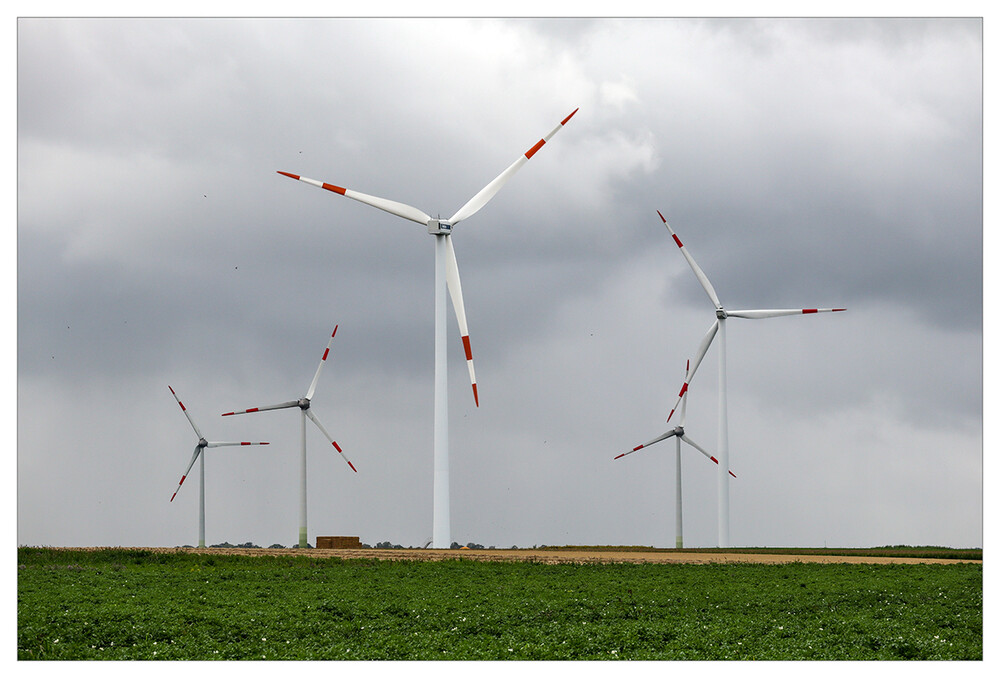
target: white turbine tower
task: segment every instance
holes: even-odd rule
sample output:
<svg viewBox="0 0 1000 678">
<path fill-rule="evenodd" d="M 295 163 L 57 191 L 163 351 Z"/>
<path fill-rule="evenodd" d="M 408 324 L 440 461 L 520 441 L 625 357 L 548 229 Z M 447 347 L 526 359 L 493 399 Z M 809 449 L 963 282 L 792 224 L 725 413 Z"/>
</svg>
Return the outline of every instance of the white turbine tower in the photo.
<svg viewBox="0 0 1000 678">
<path fill-rule="evenodd" d="M 656 211 L 715 307 L 716 318 L 700 344 L 691 368 L 680 391 L 677 402 L 679 404 L 711 343 L 718 333 L 719 339 L 719 413 L 718 450 L 720 461 L 718 488 L 718 540 L 720 548 L 729 546 L 729 475 L 722 470 L 729 466 L 728 420 L 726 370 L 726 321 L 729 317 L 756 319 L 827 312 L 846 311 L 842 308 L 738 310 L 732 311 L 724 308 L 708 278 L 689 253 L 661 213 Z M 669 421 L 677 407 L 676 403 L 667 419 Z"/>
<path fill-rule="evenodd" d="M 429 233 L 435 236 L 435 359 L 434 406 L 433 548 L 449 548 L 451 543 L 450 520 L 447 372 L 446 311 L 445 287 L 450 294 L 463 342 L 475 403 L 479 406 L 477 384 L 474 370 L 463 298 L 455 253 L 451 239 L 452 227 L 459 222 L 472 216 L 488 203 L 506 182 L 557 132 L 574 116 L 577 108 L 548 134 L 540 140 L 457 211 L 449 220 L 434 219 L 415 207 L 282 171 L 277 173 L 344 196 L 426 226 Z"/>
<path fill-rule="evenodd" d="M 311 403 L 321 371 L 327 359 L 338 326 L 335 326 L 312 381 L 304 397 L 294 400 L 274 405 L 252 408 L 241 411 L 225 413 L 221 416 L 229 416 L 263 411 L 298 407 L 301 412 L 301 445 L 300 468 L 300 500 L 299 515 L 300 519 L 298 543 L 298 548 L 306 548 L 308 543 L 307 532 L 306 449 L 306 417 L 310 419 L 324 435 L 355 473 L 357 470 L 315 415 L 311 409 Z"/>
<path fill-rule="evenodd" d="M 682 491 L 681 474 L 681 440 L 700 452 L 713 462 L 719 464 L 718 460 L 686 435 L 684 424 L 686 416 L 687 395 L 685 390 L 683 397 L 680 424 L 658 437 L 634 448 L 630 451 L 617 455 L 614 459 L 618 459 L 656 443 L 671 437 L 675 437 L 676 445 L 676 464 L 675 519 L 676 539 L 675 544 L 678 549 L 683 547 Z M 685 382 L 689 381 L 690 367 L 690 361 L 688 361 Z M 737 477 L 730 469 L 728 474 Z"/>
<path fill-rule="evenodd" d="M 189 464 L 181 478 L 178 486 L 170 500 L 172 502 L 195 462 L 200 459 L 200 477 L 199 524 L 199 548 L 205 548 L 205 477 L 204 456 L 203 452 L 205 448 L 227 446 L 269 445 L 267 442 L 210 442 L 206 440 L 193 420 L 186 408 L 173 389 L 168 384 L 168 387 L 184 413 L 199 439 Z"/>
</svg>

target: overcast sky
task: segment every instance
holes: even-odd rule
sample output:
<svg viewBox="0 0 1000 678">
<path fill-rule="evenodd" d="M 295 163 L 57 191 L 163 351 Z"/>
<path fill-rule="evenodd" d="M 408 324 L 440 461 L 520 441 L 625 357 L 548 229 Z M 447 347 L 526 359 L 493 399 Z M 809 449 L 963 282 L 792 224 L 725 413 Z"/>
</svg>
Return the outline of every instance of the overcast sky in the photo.
<svg viewBox="0 0 1000 678">
<path fill-rule="evenodd" d="M 207 542 L 293 545 L 298 537 L 298 412 L 288 410 L 222 419 L 222 412 L 296 399 L 305 393 L 334 325 L 339 328 L 312 407 L 360 471 L 353 474 L 314 428 L 309 429 L 309 535 L 358 535 L 362 541 L 423 545 L 432 535 L 433 239 L 419 225 L 275 174 L 285 170 L 449 216 L 575 108 L 580 111 L 483 210 L 454 229 L 482 406 L 475 408 L 454 316 L 449 310 L 452 539 L 493 545 L 674 544 L 674 444 L 668 441 L 614 462 L 614 456 L 663 432 L 688 360 L 714 318 L 713 308 L 655 212 L 665 215 L 729 308 L 846 307 L 845 313 L 728 322 L 731 542 L 751 546 L 983 545 L 983 23 L 979 20 L 610 20 L 333 20 L 19 19 L 17 25 L 17 543 L 36 545 L 170 546 L 197 543 L 197 466 L 173 503 L 169 501 L 197 440 L 167 387 L 173 386 L 208 439 L 267 440 L 271 446 L 207 451 Z M 683 460 L 685 545 L 716 545 L 716 466 L 687 448 Z M 690 387 L 686 432 L 711 452 L 717 447 L 718 356 L 714 345 Z"/>
</svg>

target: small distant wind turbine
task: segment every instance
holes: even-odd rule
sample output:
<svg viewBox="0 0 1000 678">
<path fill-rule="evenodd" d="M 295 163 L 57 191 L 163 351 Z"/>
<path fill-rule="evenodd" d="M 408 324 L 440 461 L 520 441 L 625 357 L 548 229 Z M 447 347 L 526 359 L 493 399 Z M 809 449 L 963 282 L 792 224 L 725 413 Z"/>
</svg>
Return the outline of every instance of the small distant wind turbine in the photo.
<svg viewBox="0 0 1000 678">
<path fill-rule="evenodd" d="M 718 460 L 686 435 L 684 425 L 686 415 L 687 395 L 686 389 L 682 399 L 682 409 L 679 425 L 656 438 L 646 443 L 637 446 L 630 451 L 617 455 L 616 460 L 651 445 L 671 437 L 675 437 L 676 443 L 676 508 L 675 512 L 676 528 L 676 548 L 683 548 L 682 490 L 681 477 L 681 440 L 700 452 L 713 462 L 719 464 Z M 688 360 L 685 377 L 685 382 L 689 381 L 690 363 Z M 737 476 L 729 469 L 728 474 L 735 478 Z"/>
<path fill-rule="evenodd" d="M 301 411 L 301 446 L 300 469 L 300 519 L 298 548 L 306 548 L 308 544 L 307 533 L 306 455 L 306 417 L 310 419 L 330 442 L 344 460 L 355 473 L 357 470 L 315 415 L 311 408 L 311 403 L 321 371 L 327 359 L 338 325 L 334 329 L 312 381 L 305 396 L 298 399 L 274 405 L 251 408 L 246 410 L 225 413 L 221 416 L 229 416 L 263 411 L 298 407 Z"/>
<path fill-rule="evenodd" d="M 205 472 L 203 452 L 205 448 L 227 446 L 269 445 L 267 442 L 209 442 L 204 437 L 174 390 L 168 384 L 169 388 L 199 439 L 195 447 L 193 455 L 187 468 L 181 478 L 178 486 L 170 500 L 172 502 L 195 462 L 200 459 L 200 477 L 199 524 L 199 548 L 205 548 Z"/>
<path fill-rule="evenodd" d="M 435 236 L 435 338 L 433 536 L 434 548 L 449 548 L 451 543 L 450 523 L 447 373 L 446 313 L 445 287 L 451 297 L 464 347 L 475 403 L 478 408 L 479 401 L 463 298 L 455 253 L 451 239 L 452 227 L 459 222 L 472 216 L 488 203 L 506 182 L 546 143 L 574 116 L 577 108 L 549 133 L 529 149 L 447 220 L 432 217 L 412 206 L 282 171 L 278 173 L 366 204 L 427 227 L 429 233 Z"/>
<path fill-rule="evenodd" d="M 711 283 L 659 211 L 656 211 L 715 307 L 716 318 L 700 344 L 694 360 L 694 364 L 687 374 L 676 404 L 668 416 L 669 421 L 688 388 L 689 384 L 717 333 L 720 341 L 719 352 L 719 416 L 718 449 L 720 460 L 718 495 L 719 547 L 729 546 L 729 475 L 721 470 L 728 467 L 729 459 L 726 369 L 726 340 L 725 327 L 726 319 L 730 317 L 758 319 L 782 316 L 844 311 L 844 308 L 738 310 L 732 312 L 723 307 Z"/>
</svg>

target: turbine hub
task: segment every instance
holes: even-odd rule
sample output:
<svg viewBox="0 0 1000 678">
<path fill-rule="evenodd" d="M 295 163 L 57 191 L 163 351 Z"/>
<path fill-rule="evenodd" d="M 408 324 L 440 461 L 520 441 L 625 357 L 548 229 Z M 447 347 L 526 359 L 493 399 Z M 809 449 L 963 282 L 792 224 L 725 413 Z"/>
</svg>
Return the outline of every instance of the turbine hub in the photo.
<svg viewBox="0 0 1000 678">
<path fill-rule="evenodd" d="M 452 224 L 446 220 L 432 219 L 427 223 L 428 233 L 436 235 L 450 235 L 452 231 Z"/>
<path fill-rule="evenodd" d="M 310 408 L 310 399 L 303 397 L 298 400 L 298 405 L 302 410 L 306 410 Z"/>
<path fill-rule="evenodd" d="M 201 448 L 205 448 L 208 446 L 208 442 L 205 438 L 200 438 L 198 443 L 198 447 Z"/>
<path fill-rule="evenodd" d="M 716 313 L 718 319 L 726 319 L 728 316 L 727 312 L 722 308 L 717 308 Z"/>
<path fill-rule="evenodd" d="M 684 432 L 684 428 L 681 426 L 676 426 L 674 430 L 675 435 L 679 436 L 683 436 Z"/>
</svg>

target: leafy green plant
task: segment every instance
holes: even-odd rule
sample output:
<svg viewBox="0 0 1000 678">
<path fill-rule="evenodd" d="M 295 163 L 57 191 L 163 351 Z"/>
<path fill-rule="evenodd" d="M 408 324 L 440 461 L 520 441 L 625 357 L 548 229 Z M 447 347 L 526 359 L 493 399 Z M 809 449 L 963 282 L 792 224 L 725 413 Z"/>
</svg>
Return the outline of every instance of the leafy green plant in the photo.
<svg viewBox="0 0 1000 678">
<path fill-rule="evenodd" d="M 839 659 L 982 659 L 982 565 L 850 565 L 818 564 L 760 565 L 565 565 L 457 560 L 436 562 L 321 559 L 280 553 L 258 557 L 111 549 L 89 552 L 23 548 L 18 551 L 18 659 L 193 659 L 486 660 Z"/>
</svg>

